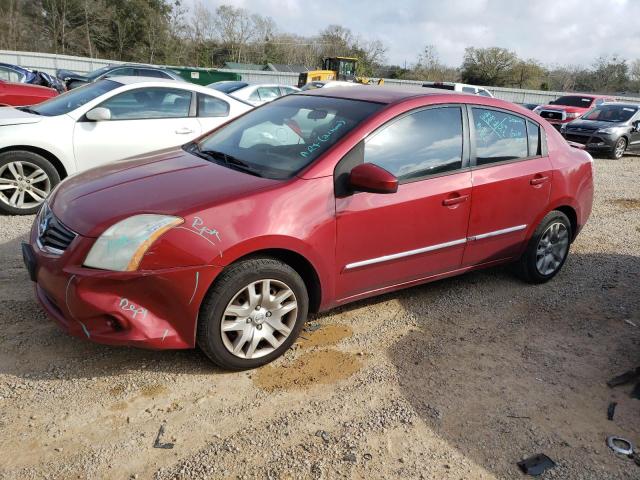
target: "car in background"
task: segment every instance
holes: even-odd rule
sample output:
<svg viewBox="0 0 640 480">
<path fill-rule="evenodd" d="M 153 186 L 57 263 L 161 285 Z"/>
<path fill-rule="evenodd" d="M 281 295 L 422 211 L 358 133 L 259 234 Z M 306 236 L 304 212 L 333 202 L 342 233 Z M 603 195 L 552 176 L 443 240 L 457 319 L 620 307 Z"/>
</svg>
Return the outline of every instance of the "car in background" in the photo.
<svg viewBox="0 0 640 480">
<path fill-rule="evenodd" d="M 245 101 L 255 106 L 258 106 L 269 102 L 286 95 L 298 92 L 301 90 L 296 87 L 288 85 L 268 84 L 259 84 L 257 85 L 249 85 L 235 90 L 228 94 L 236 98 Z"/>
<path fill-rule="evenodd" d="M 4 63 L 0 63 L 0 80 L 15 83 L 22 83 L 41 86 L 55 89 L 59 93 L 63 93 L 66 89 L 63 83 L 54 76 L 42 71 L 31 70 L 15 65 Z"/>
<path fill-rule="evenodd" d="M 237 90 L 239 90 L 249 85 L 249 83 L 241 81 L 228 80 L 226 81 L 220 81 L 209 84 L 207 87 L 212 88 L 227 94 L 230 94 Z"/>
<path fill-rule="evenodd" d="M 472 85 L 454 82 L 424 82 L 421 87 L 442 89 L 482 96 L 493 98 L 493 95 L 485 88 Z"/>
<path fill-rule="evenodd" d="M 354 82 L 344 81 L 334 80 L 336 81 L 313 81 L 306 84 L 301 88 L 301 91 L 306 91 L 313 90 L 319 88 L 326 88 L 347 87 L 351 87 L 361 85 Z"/>
<path fill-rule="evenodd" d="M 535 110 L 538 106 L 539 108 L 540 104 L 532 103 L 517 103 L 520 105 L 525 108 L 529 110 Z"/>
<path fill-rule="evenodd" d="M 85 84 L 95 82 L 100 80 L 117 76 L 128 76 L 145 77 L 180 81 L 184 81 L 178 74 L 167 68 L 162 68 L 141 64 L 117 64 L 103 67 L 85 75 L 62 69 L 56 70 L 56 75 L 65 85 L 69 89 L 76 88 Z"/>
<path fill-rule="evenodd" d="M 87 169 L 127 157 L 184 144 L 254 107 L 211 89 L 186 82 L 138 77 L 116 77 L 96 82 L 73 90 L 35 106 L 0 109 L 0 214 L 27 214 L 36 212 L 45 198 L 63 178 Z"/>
<path fill-rule="evenodd" d="M 640 108 L 638 104 L 615 102 L 617 103 L 602 103 L 570 123 L 563 125 L 560 131 L 567 141 L 578 143 L 585 146 L 586 150 L 596 153 L 604 153 L 613 159 L 620 159 L 627 150 L 636 151 L 640 148 Z"/>
<path fill-rule="evenodd" d="M 35 105 L 58 95 L 58 92 L 54 89 L 41 86 L 22 83 L 6 82 L 0 79 L 0 107 Z"/>
<path fill-rule="evenodd" d="M 592 108 L 606 102 L 616 102 L 615 97 L 603 95 L 577 94 L 573 94 L 560 97 L 546 105 L 537 106 L 533 111 L 549 122 L 559 131 L 561 126 L 570 122 L 581 116 Z"/>
<path fill-rule="evenodd" d="M 587 152 L 570 147 L 556 130 L 538 116 L 511 103 L 479 96 L 354 85 L 349 88 L 318 89 L 286 96 L 251 111 L 187 145 L 93 169 L 68 178 L 53 193 L 36 218 L 22 253 L 38 299 L 47 314 L 69 334 L 100 343 L 158 349 L 199 348 L 214 362 L 227 369 L 255 368 L 282 355 L 297 338 L 310 312 L 321 311 L 380 294 L 498 264 L 515 263 L 522 277 L 533 284 L 549 281 L 561 270 L 574 240 L 590 216 L 593 196 L 593 160 Z"/>
</svg>

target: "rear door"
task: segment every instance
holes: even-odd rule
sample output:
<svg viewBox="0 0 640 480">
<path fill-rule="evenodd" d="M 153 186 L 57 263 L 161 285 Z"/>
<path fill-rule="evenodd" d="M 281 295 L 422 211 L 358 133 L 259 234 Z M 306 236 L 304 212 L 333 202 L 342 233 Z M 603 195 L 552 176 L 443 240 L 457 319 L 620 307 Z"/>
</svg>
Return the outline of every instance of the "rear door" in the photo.
<svg viewBox="0 0 640 480">
<path fill-rule="evenodd" d="M 197 117 L 203 133 L 209 132 L 229 119 L 231 107 L 227 101 L 214 96 L 198 93 L 197 112 Z"/>
<path fill-rule="evenodd" d="M 457 104 L 420 109 L 392 120 L 371 135 L 340 162 L 335 173 L 338 179 L 361 161 L 373 163 L 389 171 L 398 177 L 400 184 L 395 194 L 381 194 L 362 192 L 350 194 L 341 191 L 336 184 L 337 246 L 336 251 L 337 297 L 344 299 L 366 292 L 420 279 L 459 268 L 462 261 L 471 204 L 471 175 L 468 165 L 468 147 L 464 139 L 465 109 Z"/>
<path fill-rule="evenodd" d="M 469 239 L 463 261 L 464 266 L 480 264 L 513 257 L 519 253 L 527 234 L 539 217 L 547 209 L 551 188 L 552 166 L 547 154 L 542 127 L 525 117 L 502 110 L 485 107 L 474 107 L 470 109 L 471 143 L 471 157 L 473 188 L 473 198 L 468 235 Z"/>
<path fill-rule="evenodd" d="M 91 168 L 108 162 L 183 144 L 197 137 L 201 132 L 201 127 L 195 115 L 195 103 L 189 90 L 159 87 L 144 87 L 123 92 L 104 101 L 99 107 L 109 108 L 112 119 L 108 121 L 92 122 L 83 117 L 77 122 L 74 131 L 74 151 L 80 169 Z"/>
</svg>

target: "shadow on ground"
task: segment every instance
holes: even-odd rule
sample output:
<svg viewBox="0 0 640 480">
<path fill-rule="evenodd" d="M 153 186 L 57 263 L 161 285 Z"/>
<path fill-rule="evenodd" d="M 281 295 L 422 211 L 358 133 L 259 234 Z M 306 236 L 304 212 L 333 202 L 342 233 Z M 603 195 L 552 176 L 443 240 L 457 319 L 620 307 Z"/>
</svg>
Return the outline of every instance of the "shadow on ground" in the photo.
<svg viewBox="0 0 640 480">
<path fill-rule="evenodd" d="M 559 277 L 544 285 L 528 286 L 514 279 L 505 268 L 492 269 L 409 290 L 397 296 L 416 326 L 391 347 L 389 357 L 398 370 L 401 392 L 436 434 L 477 463 L 500 478 L 514 478 L 518 473 L 515 463 L 522 458 L 544 452 L 559 463 L 556 475 L 564 471 L 569 479 L 578 471 L 595 474 L 592 478 L 632 478 L 640 470 L 630 461 L 620 461 L 605 446 L 605 437 L 614 433 L 636 440 L 640 439 L 640 426 L 637 420 L 638 401 L 628 398 L 628 388 L 609 390 L 604 383 L 613 375 L 640 365 L 640 257 L 610 254 L 577 254 L 573 253 Z M 619 402 L 615 422 L 606 420 L 607 405 L 612 399 Z"/>
</svg>

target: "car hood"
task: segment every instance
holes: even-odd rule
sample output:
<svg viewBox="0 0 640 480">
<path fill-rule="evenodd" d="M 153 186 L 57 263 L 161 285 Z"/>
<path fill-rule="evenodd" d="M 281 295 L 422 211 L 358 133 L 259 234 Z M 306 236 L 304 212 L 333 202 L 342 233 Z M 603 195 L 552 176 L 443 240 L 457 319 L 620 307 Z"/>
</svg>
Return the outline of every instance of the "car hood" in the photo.
<svg viewBox="0 0 640 480">
<path fill-rule="evenodd" d="M 623 127 L 628 126 L 623 122 L 610 122 L 591 120 L 577 119 L 567 125 L 567 129 L 576 129 L 576 128 L 592 130 L 596 130 L 604 128 L 619 127 Z"/>
<path fill-rule="evenodd" d="M 182 150 L 174 148 L 147 155 L 138 156 L 86 171 L 68 178 L 55 191 L 49 201 L 52 211 L 67 226 L 83 236 L 96 237 L 112 224 L 129 216 L 142 213 L 155 213 L 182 216 L 279 184 L 279 181 L 262 178 L 216 164 L 192 155 Z"/>
<path fill-rule="evenodd" d="M 544 110 L 548 110 L 563 111 L 569 113 L 580 113 L 585 112 L 592 107 L 578 107 L 559 105 L 545 105 L 541 107 Z"/>
<path fill-rule="evenodd" d="M 25 112 L 12 107 L 0 107 L 0 126 L 16 125 L 23 124 L 36 123 L 41 121 L 43 117 L 41 116 Z"/>
</svg>

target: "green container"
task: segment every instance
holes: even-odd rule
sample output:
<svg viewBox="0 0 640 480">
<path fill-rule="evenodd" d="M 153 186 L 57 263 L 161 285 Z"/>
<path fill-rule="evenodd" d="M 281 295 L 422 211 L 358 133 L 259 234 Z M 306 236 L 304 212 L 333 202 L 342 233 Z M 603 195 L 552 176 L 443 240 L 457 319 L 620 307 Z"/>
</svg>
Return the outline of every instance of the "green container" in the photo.
<svg viewBox="0 0 640 480">
<path fill-rule="evenodd" d="M 241 76 L 236 73 L 226 72 L 222 72 L 215 69 L 211 69 L 194 67 L 167 67 L 189 82 L 205 86 L 218 81 L 232 80 L 236 81 L 241 80 Z"/>
</svg>

